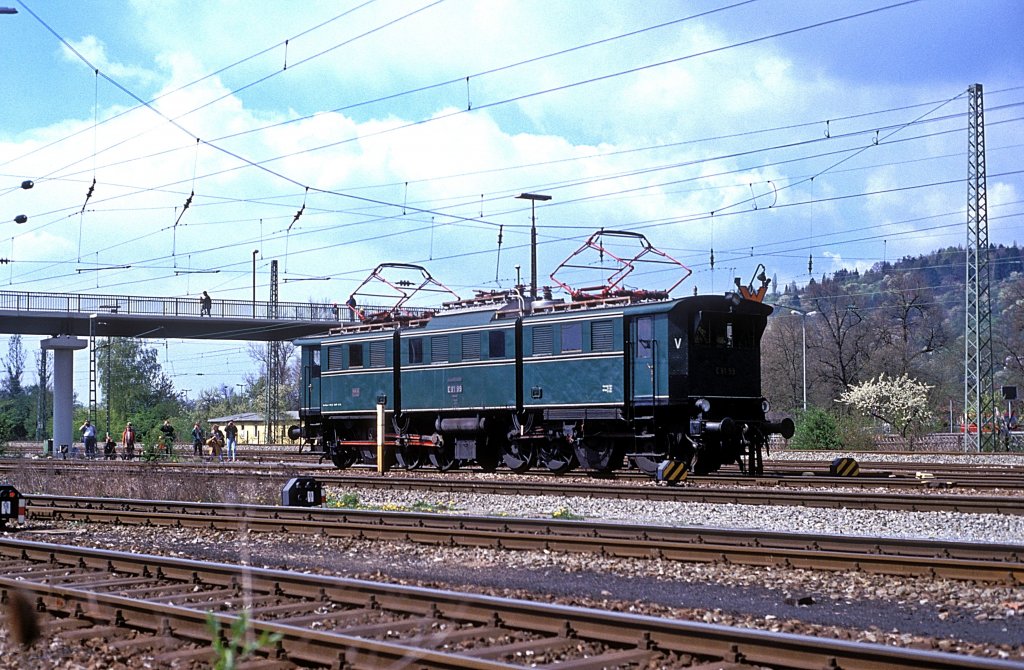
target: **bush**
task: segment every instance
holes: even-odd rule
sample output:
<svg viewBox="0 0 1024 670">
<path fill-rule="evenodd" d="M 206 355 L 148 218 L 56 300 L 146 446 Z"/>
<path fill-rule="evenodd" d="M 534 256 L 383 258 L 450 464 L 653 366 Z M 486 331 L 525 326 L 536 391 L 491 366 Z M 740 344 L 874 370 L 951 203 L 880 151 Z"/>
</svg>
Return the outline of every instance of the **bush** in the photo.
<svg viewBox="0 0 1024 670">
<path fill-rule="evenodd" d="M 878 449 L 876 439 L 877 429 L 872 421 L 866 417 L 854 415 L 847 415 L 839 419 L 838 428 L 840 440 L 844 448 L 857 451 L 869 451 Z"/>
<path fill-rule="evenodd" d="M 789 448 L 796 450 L 834 450 L 842 448 L 843 443 L 840 439 L 838 423 L 835 417 L 829 413 L 819 408 L 812 408 L 798 415 L 794 435 L 788 443 Z"/>
</svg>

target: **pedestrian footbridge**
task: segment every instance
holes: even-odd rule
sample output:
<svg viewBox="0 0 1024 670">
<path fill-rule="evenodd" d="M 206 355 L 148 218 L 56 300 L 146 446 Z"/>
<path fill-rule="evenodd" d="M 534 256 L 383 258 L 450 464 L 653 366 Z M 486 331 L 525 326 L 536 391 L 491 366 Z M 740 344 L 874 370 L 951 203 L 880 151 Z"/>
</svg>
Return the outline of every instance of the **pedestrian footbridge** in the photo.
<svg viewBox="0 0 1024 670">
<path fill-rule="evenodd" d="M 200 316 L 200 299 L 187 297 L 148 297 L 117 295 L 0 291 L 0 333 L 51 336 L 172 338 L 259 341 L 284 341 L 327 331 L 339 321 L 337 307 L 331 304 L 229 300 L 212 299 L 210 316 Z"/>
<path fill-rule="evenodd" d="M 40 342 L 42 349 L 54 351 L 54 444 L 70 444 L 73 404 L 73 351 L 89 348 L 91 364 L 90 375 L 95 373 L 96 337 L 159 338 L 262 341 L 284 341 L 327 331 L 338 322 L 339 313 L 335 305 L 312 303 L 281 303 L 212 299 L 209 316 L 200 314 L 200 300 L 196 298 L 0 291 L 0 333 L 48 336 Z"/>
</svg>

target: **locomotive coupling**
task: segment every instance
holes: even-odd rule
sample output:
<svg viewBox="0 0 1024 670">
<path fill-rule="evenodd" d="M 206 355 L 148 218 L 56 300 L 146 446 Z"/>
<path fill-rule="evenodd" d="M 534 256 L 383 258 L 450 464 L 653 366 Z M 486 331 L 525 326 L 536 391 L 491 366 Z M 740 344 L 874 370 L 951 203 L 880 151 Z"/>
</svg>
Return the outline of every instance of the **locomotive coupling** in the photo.
<svg viewBox="0 0 1024 670">
<path fill-rule="evenodd" d="M 713 422 L 712 421 L 704 422 L 704 431 L 706 432 L 730 434 L 736 431 L 736 423 L 729 417 L 724 417 L 721 421 Z"/>
<path fill-rule="evenodd" d="M 795 432 L 795 424 L 793 420 L 787 417 L 778 422 L 766 422 L 766 432 L 779 434 L 785 439 L 791 439 Z"/>
</svg>

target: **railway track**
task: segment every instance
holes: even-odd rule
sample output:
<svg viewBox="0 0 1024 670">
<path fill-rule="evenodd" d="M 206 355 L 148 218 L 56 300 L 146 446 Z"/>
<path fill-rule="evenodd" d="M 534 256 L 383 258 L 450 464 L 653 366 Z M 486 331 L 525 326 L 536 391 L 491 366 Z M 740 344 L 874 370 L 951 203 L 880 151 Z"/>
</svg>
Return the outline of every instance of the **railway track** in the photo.
<svg viewBox="0 0 1024 670">
<path fill-rule="evenodd" d="M 630 479 L 621 477 L 607 480 L 581 477 L 541 477 L 474 473 L 444 474 L 395 471 L 383 476 L 376 474 L 346 474 L 329 466 L 300 468 L 278 464 L 252 466 L 247 464 L 169 463 L 157 464 L 30 461 L 16 464 L 0 464 L 0 472 L 13 474 L 40 471 L 50 477 L 99 470 L 105 477 L 113 470 L 121 476 L 152 477 L 155 468 L 185 476 L 201 476 L 209 480 L 256 480 L 278 489 L 290 478 L 300 475 L 313 477 L 323 484 L 343 488 L 389 489 L 397 486 L 412 490 L 540 496 L 547 495 L 598 498 L 719 504 L 793 506 L 804 507 L 1013 515 L 1024 515 L 1024 496 L 1003 492 L 1007 486 L 982 495 L 976 489 L 945 480 L 932 479 L 905 481 L 901 487 L 895 487 L 892 480 L 860 480 L 861 487 L 868 483 L 879 490 L 847 490 L 849 478 L 823 477 L 788 479 L 760 478 L 695 478 L 686 486 L 656 486 L 647 478 Z"/>
<path fill-rule="evenodd" d="M 445 591 L 308 574 L 7 539 L 0 541 L 0 583 L 5 595 L 16 590 L 28 594 L 45 620 L 43 630 L 72 639 L 103 637 L 125 653 L 148 654 L 150 666 L 213 659 L 215 652 L 208 616 L 224 628 L 246 615 L 251 632 L 280 636 L 274 647 L 258 651 L 263 660 L 251 665 L 258 668 L 319 667 L 362 669 L 390 667 L 493 669 L 530 667 L 570 669 L 658 667 L 667 669 L 692 667 L 767 668 L 774 670 L 806 670 L 812 668 L 875 669 L 879 668 L 1001 670 L 1020 667 L 1018 663 L 944 653 L 834 640 Z"/>
<path fill-rule="evenodd" d="M 694 562 L 726 562 L 734 564 L 867 572 L 871 573 L 1024 584 L 1024 546 L 883 538 L 833 536 L 693 527 L 673 527 L 543 519 L 520 519 L 388 511 L 228 505 L 224 504 L 84 498 L 28 495 L 31 522 L 72 521 L 310 534 L 338 537 L 519 550 L 525 549 L 588 553 L 616 557 L 642 557 Z"/>
<path fill-rule="evenodd" d="M 766 462 L 766 474 L 752 478 L 742 473 L 734 466 L 726 466 L 714 475 L 692 476 L 687 480 L 692 484 L 746 487 L 756 486 L 805 487 L 924 489 L 934 488 L 991 490 L 1024 489 L 1024 454 L 1019 465 L 980 462 L 956 464 L 916 461 L 900 462 L 860 460 L 860 475 L 856 477 L 831 476 L 829 469 L 830 460 L 791 460 L 775 459 Z M 297 468 L 342 476 L 375 472 L 371 467 L 359 466 L 343 471 L 338 470 L 329 462 L 322 462 L 318 453 L 266 448 L 240 449 L 238 462 L 216 464 L 224 468 Z M 38 452 L 15 448 L 0 463 L 0 472 L 15 470 L 21 467 L 86 467 L 91 461 L 71 459 L 30 458 Z M 208 461 L 193 461 L 188 450 L 178 449 L 176 461 L 160 460 L 159 465 L 169 468 L 192 468 L 210 465 Z M 562 481 L 591 480 L 590 475 L 582 470 L 557 476 L 543 469 L 533 469 L 526 476 Z M 651 481 L 649 477 L 634 470 L 623 470 L 600 480 L 647 483 Z M 477 468 L 469 467 L 440 475 L 446 477 L 470 476 L 483 473 Z M 422 477 L 439 474 L 430 469 L 407 471 L 392 469 L 391 473 Z M 129 467 L 142 461 L 119 461 L 103 461 L 105 467 Z M 498 474 L 512 476 L 510 472 L 498 470 Z"/>
<path fill-rule="evenodd" d="M 962 495 L 939 493 L 940 489 L 922 486 L 911 493 L 821 490 L 789 490 L 771 485 L 738 487 L 700 486 L 675 487 L 618 485 L 590 480 L 527 480 L 516 478 L 501 480 L 403 477 L 397 480 L 388 477 L 328 474 L 317 477 L 322 483 L 340 487 L 369 488 L 389 488 L 398 485 L 412 490 L 525 495 L 540 495 L 722 504 L 767 505 L 932 512 L 943 511 L 966 513 L 1024 515 L 1024 496 L 994 495 Z"/>
</svg>

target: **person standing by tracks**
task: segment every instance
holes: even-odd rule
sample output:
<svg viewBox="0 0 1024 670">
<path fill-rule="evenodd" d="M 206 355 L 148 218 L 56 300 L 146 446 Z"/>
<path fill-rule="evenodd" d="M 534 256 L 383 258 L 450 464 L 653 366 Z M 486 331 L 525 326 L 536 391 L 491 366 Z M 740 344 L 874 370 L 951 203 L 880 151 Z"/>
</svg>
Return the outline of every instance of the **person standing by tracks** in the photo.
<svg viewBox="0 0 1024 670">
<path fill-rule="evenodd" d="M 124 447 L 124 460 L 132 460 L 134 457 L 136 434 L 131 421 L 127 423 L 126 427 L 122 434 L 122 443 Z"/>
<path fill-rule="evenodd" d="M 226 459 L 232 461 L 237 461 L 237 457 L 236 453 L 237 449 L 237 439 L 238 429 L 234 424 L 233 420 L 229 420 L 228 424 L 224 427 L 224 432 L 227 450 Z"/>
<path fill-rule="evenodd" d="M 202 449 L 205 437 L 203 430 L 199 422 L 197 420 L 194 424 L 191 434 L 193 438 L 193 445 L 194 457 L 202 458 Z"/>
<path fill-rule="evenodd" d="M 84 449 L 86 458 L 95 458 L 96 453 L 95 452 L 97 443 L 95 426 L 92 425 L 90 420 L 86 420 L 80 428 L 82 432 Z"/>
<path fill-rule="evenodd" d="M 168 457 L 173 456 L 173 447 L 176 437 L 175 430 L 169 419 L 165 419 L 159 430 L 162 433 L 165 450 Z"/>
<path fill-rule="evenodd" d="M 220 430 L 219 425 L 214 424 L 211 433 L 211 437 L 205 442 L 211 449 L 211 461 L 215 459 L 221 462 L 222 458 L 222 450 L 225 442 L 224 433 Z"/>
<path fill-rule="evenodd" d="M 104 458 L 107 460 L 112 460 L 116 459 L 116 443 L 108 431 L 105 436 L 104 451 Z"/>
</svg>

